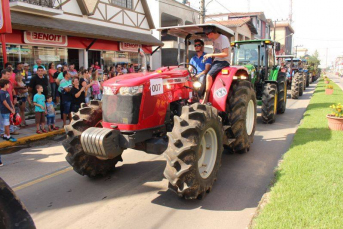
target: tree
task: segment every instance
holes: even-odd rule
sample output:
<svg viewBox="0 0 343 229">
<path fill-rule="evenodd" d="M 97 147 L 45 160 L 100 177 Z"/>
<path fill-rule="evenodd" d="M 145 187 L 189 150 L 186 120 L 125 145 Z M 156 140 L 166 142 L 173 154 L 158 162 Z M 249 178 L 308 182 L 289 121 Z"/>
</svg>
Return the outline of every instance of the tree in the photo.
<svg viewBox="0 0 343 229">
<path fill-rule="evenodd" d="M 309 71 L 317 71 L 318 69 L 319 64 L 320 66 L 319 52 L 316 50 L 313 55 L 309 56 L 308 59 Z"/>
</svg>

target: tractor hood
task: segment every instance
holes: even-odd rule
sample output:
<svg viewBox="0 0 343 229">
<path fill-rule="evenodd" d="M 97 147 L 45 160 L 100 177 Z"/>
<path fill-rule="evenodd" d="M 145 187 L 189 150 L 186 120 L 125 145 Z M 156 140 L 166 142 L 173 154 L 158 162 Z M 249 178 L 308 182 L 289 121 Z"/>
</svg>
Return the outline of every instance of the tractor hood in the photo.
<svg viewBox="0 0 343 229">
<path fill-rule="evenodd" d="M 164 79 L 174 78 L 185 77 L 189 75 L 189 72 L 184 68 L 169 68 L 171 69 L 166 70 L 168 69 L 156 70 L 155 72 L 137 73 L 128 74 L 120 76 L 115 77 L 104 82 L 104 86 L 113 87 L 117 87 L 127 86 L 129 87 L 134 86 L 138 86 L 146 83 L 153 79 L 161 78 Z"/>
</svg>

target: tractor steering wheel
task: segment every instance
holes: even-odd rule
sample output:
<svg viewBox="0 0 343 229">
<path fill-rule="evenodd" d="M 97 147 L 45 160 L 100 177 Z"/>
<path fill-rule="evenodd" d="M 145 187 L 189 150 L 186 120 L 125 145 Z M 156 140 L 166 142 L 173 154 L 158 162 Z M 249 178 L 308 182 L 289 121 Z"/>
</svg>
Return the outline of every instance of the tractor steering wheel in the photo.
<svg viewBox="0 0 343 229">
<path fill-rule="evenodd" d="M 192 72 L 191 70 L 190 72 L 188 67 L 186 67 L 188 72 L 189 72 L 189 74 L 192 78 L 198 74 L 198 72 L 195 66 L 189 63 L 187 63 L 183 62 L 185 63 L 181 63 L 177 66 L 180 67 L 181 65 L 190 66 L 192 67 Z"/>
</svg>

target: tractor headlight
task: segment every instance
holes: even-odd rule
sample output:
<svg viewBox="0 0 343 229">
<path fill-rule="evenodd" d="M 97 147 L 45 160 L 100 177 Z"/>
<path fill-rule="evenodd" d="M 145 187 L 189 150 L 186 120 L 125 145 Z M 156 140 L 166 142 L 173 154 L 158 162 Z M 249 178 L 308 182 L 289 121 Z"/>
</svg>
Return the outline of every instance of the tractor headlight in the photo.
<svg viewBox="0 0 343 229">
<path fill-rule="evenodd" d="M 199 81 L 195 81 L 193 84 L 194 89 L 198 90 L 199 89 L 200 89 L 202 85 Z"/>
<path fill-rule="evenodd" d="M 143 92 L 143 85 L 139 85 L 141 86 L 127 87 L 121 87 L 119 90 L 119 94 L 122 95 L 130 95 L 132 96 Z"/>
</svg>

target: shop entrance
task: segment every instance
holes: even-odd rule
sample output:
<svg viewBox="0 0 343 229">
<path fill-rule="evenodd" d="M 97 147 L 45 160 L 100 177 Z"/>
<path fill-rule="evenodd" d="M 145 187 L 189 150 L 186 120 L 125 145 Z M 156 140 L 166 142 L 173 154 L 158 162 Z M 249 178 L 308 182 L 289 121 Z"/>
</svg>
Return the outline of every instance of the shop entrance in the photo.
<svg viewBox="0 0 343 229">
<path fill-rule="evenodd" d="M 101 51 L 99 51 L 89 50 L 88 53 L 88 65 L 91 66 L 93 64 L 95 64 L 95 62 L 98 62 L 100 66 L 101 65 L 104 63 L 101 63 Z"/>
<path fill-rule="evenodd" d="M 75 69 L 79 70 L 79 50 L 77 49 L 68 49 L 68 64 L 71 65 L 69 64 L 73 64 L 75 65 Z"/>
</svg>

